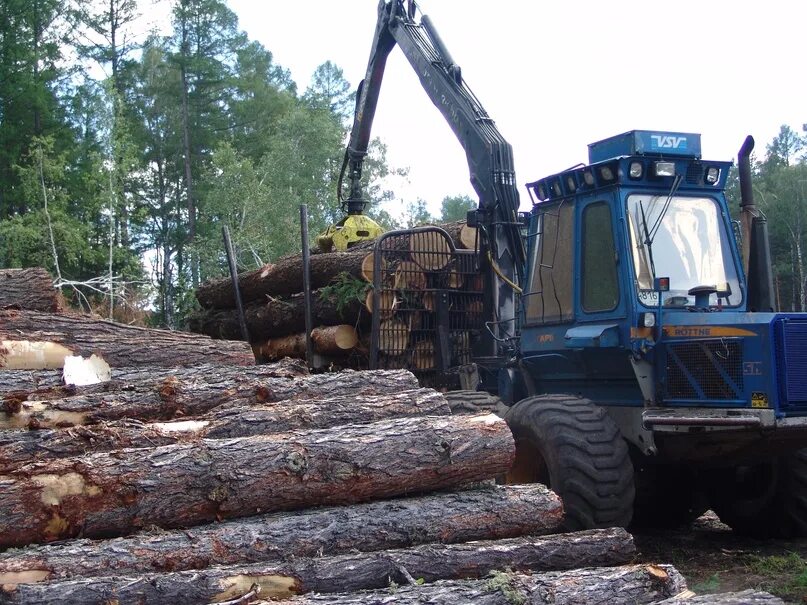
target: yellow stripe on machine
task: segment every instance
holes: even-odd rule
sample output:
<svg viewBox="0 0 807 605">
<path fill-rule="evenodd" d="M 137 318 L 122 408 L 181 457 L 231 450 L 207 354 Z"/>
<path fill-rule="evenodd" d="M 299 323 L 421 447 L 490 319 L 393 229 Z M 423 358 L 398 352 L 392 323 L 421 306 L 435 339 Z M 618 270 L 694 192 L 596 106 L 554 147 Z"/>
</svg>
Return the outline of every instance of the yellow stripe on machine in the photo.
<svg viewBox="0 0 807 605">
<path fill-rule="evenodd" d="M 740 328 L 725 326 L 694 326 L 690 325 L 680 326 L 671 325 L 662 327 L 665 336 L 674 338 L 679 337 L 730 337 L 753 336 L 759 336 L 756 332 Z"/>
</svg>

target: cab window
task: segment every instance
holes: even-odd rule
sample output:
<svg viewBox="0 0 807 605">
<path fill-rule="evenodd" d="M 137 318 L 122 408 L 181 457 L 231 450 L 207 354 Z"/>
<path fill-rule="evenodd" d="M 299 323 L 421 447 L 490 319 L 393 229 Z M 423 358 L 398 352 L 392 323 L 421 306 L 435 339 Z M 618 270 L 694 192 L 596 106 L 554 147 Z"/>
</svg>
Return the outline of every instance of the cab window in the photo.
<svg viewBox="0 0 807 605">
<path fill-rule="evenodd" d="M 583 244 L 581 270 L 582 275 L 581 286 L 581 307 L 588 313 L 614 310 L 619 302 L 619 292 L 616 262 L 616 257 L 610 207 L 604 202 L 596 202 L 585 207 L 582 216 L 582 236 Z"/>
<path fill-rule="evenodd" d="M 570 201 L 540 209 L 535 225 L 534 242 L 530 264 L 529 290 L 524 297 L 525 312 L 527 323 L 534 324 L 558 323 L 573 320 L 573 236 L 574 206 Z"/>
</svg>

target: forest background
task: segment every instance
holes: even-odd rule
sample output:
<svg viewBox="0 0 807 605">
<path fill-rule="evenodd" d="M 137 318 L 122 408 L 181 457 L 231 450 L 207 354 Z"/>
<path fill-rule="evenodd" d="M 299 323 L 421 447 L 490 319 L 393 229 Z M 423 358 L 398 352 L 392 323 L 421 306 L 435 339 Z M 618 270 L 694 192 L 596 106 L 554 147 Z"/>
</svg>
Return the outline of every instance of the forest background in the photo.
<svg viewBox="0 0 807 605">
<path fill-rule="evenodd" d="M 241 32 L 235 13 L 221 0 L 172 0 L 169 33 L 143 32 L 138 20 L 147 8 L 145 0 L 4 0 L 0 5 L 0 267 L 46 266 L 73 304 L 122 320 L 181 329 L 194 304 L 193 290 L 201 281 L 226 273 L 220 227 L 231 229 L 240 269 L 250 269 L 299 250 L 299 204 L 308 204 L 312 234 L 341 218 L 336 186 L 355 100 L 352 84 L 346 81 L 339 66 L 323 61 L 303 90 L 273 58 L 271 51 Z M 755 194 L 770 223 L 776 292 L 781 310 L 807 311 L 807 200 L 807 166 L 804 129 L 786 125 L 754 160 Z M 393 216 L 381 204 L 395 196 L 385 185 L 391 172 L 405 176 L 406 170 L 389 168 L 383 143 L 374 139 L 366 166 L 371 215 L 387 228 L 463 218 L 474 202 L 464 195 L 442 199 L 441 216 L 431 216 L 423 199 L 414 200 Z M 739 205 L 735 173 L 729 192 L 733 209 Z"/>
</svg>

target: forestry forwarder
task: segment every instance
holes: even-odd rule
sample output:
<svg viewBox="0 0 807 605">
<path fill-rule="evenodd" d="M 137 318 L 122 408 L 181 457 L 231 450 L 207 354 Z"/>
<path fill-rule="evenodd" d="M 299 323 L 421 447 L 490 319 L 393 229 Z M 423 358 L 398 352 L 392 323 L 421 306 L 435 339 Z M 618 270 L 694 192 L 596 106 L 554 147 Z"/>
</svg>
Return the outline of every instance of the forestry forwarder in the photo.
<svg viewBox="0 0 807 605">
<path fill-rule="evenodd" d="M 478 228 L 479 254 L 473 256 L 484 318 L 473 337 L 473 357 L 455 356 L 458 315 L 468 307 L 441 276 L 468 261 L 441 238 L 438 252 L 449 250 L 450 261 L 434 262 L 421 254 L 414 261 L 429 277 L 418 283 L 400 277 L 402 246 L 389 244 L 441 232 L 436 227 L 386 234 L 377 239 L 374 278 L 374 309 L 388 290 L 401 295 L 400 315 L 424 307 L 433 312 L 438 375 L 460 375 L 501 398 L 518 446 L 511 481 L 544 481 L 563 497 L 570 528 L 637 524 L 671 526 L 691 520 L 710 507 L 735 531 L 762 536 L 807 536 L 807 381 L 807 315 L 773 313 L 770 258 L 766 222 L 752 200 L 750 174 L 751 136 L 740 151 L 741 219 L 735 236 L 724 192 L 731 163 L 701 160 L 700 135 L 643 131 L 626 133 L 588 146 L 590 163 L 527 185 L 534 206 L 525 221 L 519 215 L 511 149 L 469 89 L 426 15 L 417 23 L 415 2 L 382 0 L 366 77 L 359 89 L 355 119 L 345 159 L 354 212 L 361 212 L 361 175 L 386 60 L 394 45 L 399 45 L 464 148 L 480 207 L 468 217 Z M 384 322 L 374 313 L 371 367 L 383 366 Z M 412 339 L 425 327 L 412 313 L 407 321 L 393 320 Z"/>
</svg>

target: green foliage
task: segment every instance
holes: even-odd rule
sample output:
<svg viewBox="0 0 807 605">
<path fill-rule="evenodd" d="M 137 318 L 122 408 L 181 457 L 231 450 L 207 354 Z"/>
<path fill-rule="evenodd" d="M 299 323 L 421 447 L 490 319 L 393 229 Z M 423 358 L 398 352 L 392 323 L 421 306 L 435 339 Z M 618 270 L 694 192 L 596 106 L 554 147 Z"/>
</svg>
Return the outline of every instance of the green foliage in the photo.
<svg viewBox="0 0 807 605">
<path fill-rule="evenodd" d="M 409 202 L 405 208 L 403 220 L 404 226 L 408 228 L 431 224 L 437 222 L 436 218 L 430 214 L 426 207 L 426 203 L 423 199 L 418 199 L 414 202 Z"/>
<path fill-rule="evenodd" d="M 319 296 L 321 300 L 328 300 L 335 303 L 337 312 L 341 313 L 352 303 L 356 301 L 364 302 L 368 291 L 372 286 L 368 283 L 360 279 L 356 278 L 348 273 L 343 272 L 336 275 L 329 285 L 320 289 Z"/>
<path fill-rule="evenodd" d="M 449 222 L 465 220 L 467 216 L 467 211 L 476 209 L 477 203 L 467 196 L 463 195 L 461 196 L 448 196 L 443 199 L 441 205 L 441 221 L 445 222 Z"/>
</svg>

